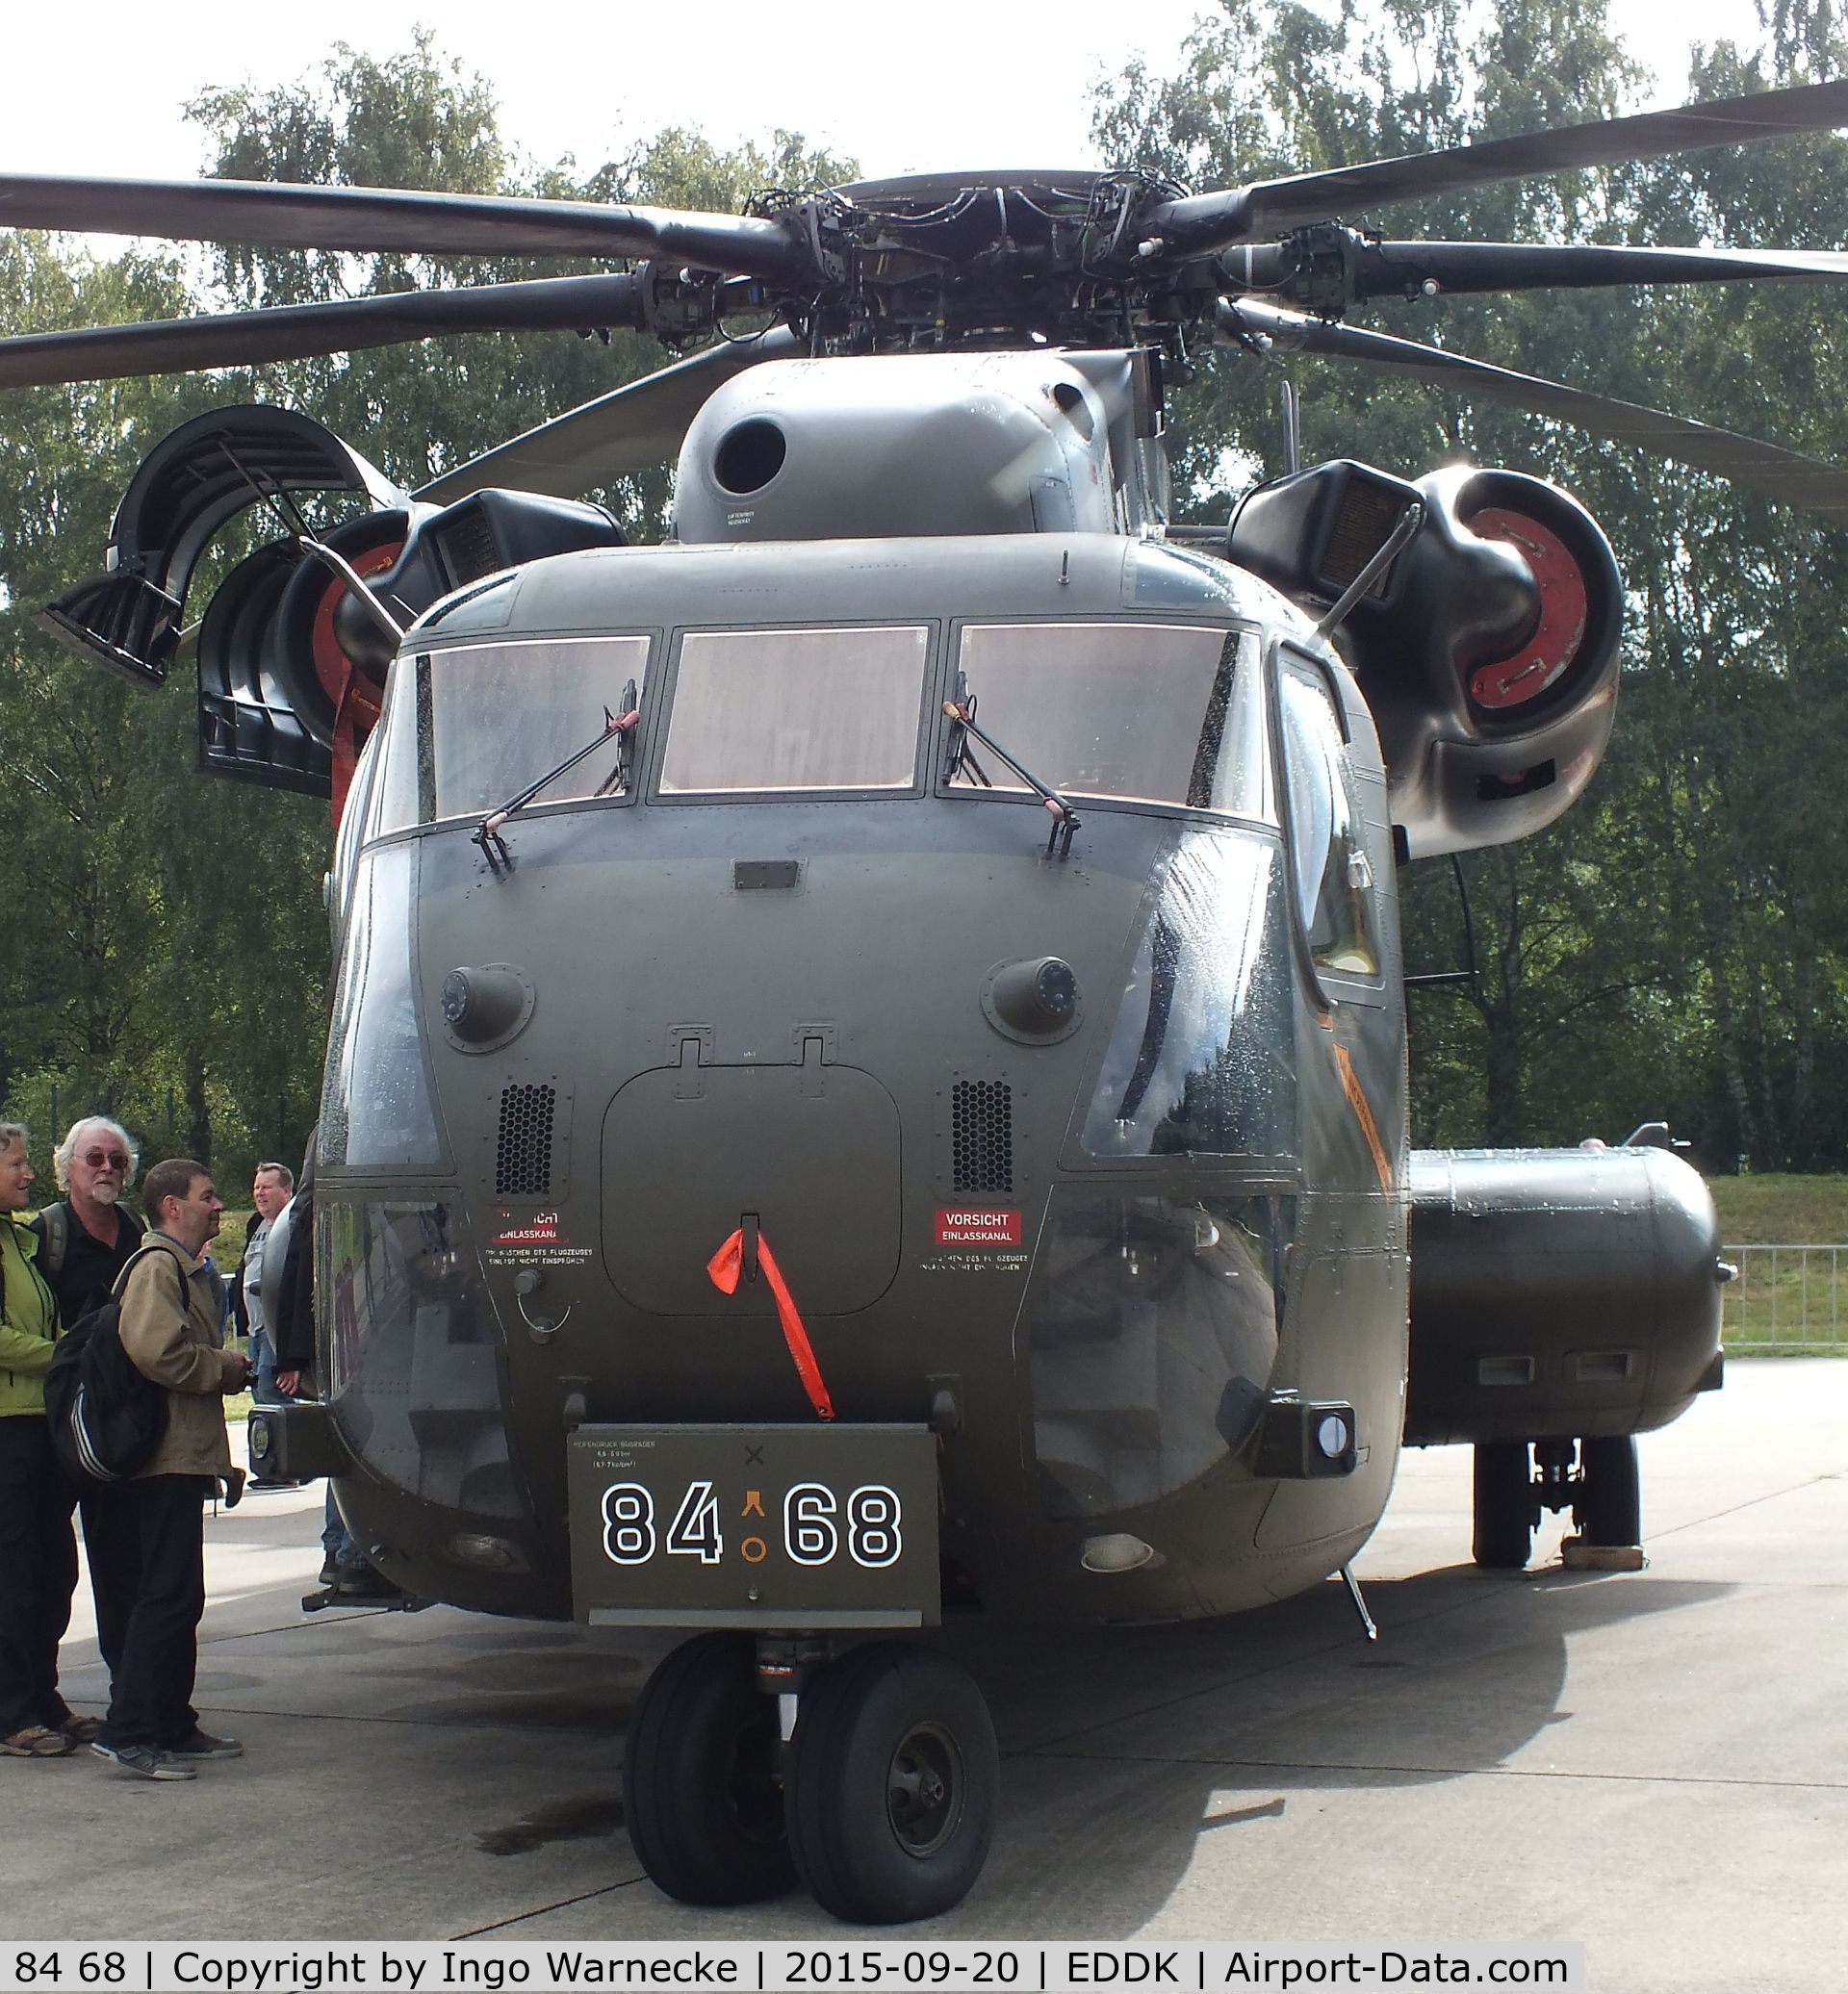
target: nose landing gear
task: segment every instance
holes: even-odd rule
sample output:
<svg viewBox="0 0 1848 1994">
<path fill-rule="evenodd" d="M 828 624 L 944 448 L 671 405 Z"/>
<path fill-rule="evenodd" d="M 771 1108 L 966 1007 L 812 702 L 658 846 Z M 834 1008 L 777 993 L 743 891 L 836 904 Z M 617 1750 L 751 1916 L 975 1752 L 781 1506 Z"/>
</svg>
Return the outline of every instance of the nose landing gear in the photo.
<svg viewBox="0 0 1848 1994">
<path fill-rule="evenodd" d="M 682 1903 L 738 1905 L 781 1894 L 801 1879 L 823 1907 L 841 1919 L 869 1924 L 902 1923 L 945 1911 L 962 1901 L 979 1876 L 993 1833 L 999 1752 L 986 1701 L 967 1672 L 935 1652 L 894 1642 L 874 1642 L 800 1669 L 798 1695 L 788 1697 L 787 1640 L 771 1643 L 778 1664 L 760 1668 L 750 1636 L 707 1633 L 672 1651 L 650 1677 L 630 1721 L 625 1777 L 626 1809 L 635 1852 L 654 1882 Z M 795 1703 L 794 1731 L 781 1738 L 779 1695 Z"/>
<path fill-rule="evenodd" d="M 701 1905 L 730 1905 L 762 1901 L 791 1890 L 798 1877 L 783 1827 L 777 1702 L 757 1689 L 754 1644 L 749 1636 L 709 1632 L 672 1650 L 651 1675 L 630 1718 L 625 1760 L 625 1815 L 635 1853 L 656 1886 L 681 1902 Z"/>
<path fill-rule="evenodd" d="M 936 1653 L 891 1642 L 853 1649 L 823 1674 L 806 1695 L 794 1736 L 786 1800 L 790 1843 L 804 1880 L 822 1906 L 842 1919 L 865 1923 L 906 1922 L 948 1910 L 964 1897 L 982 1869 L 991 1838 L 998 1781 L 998 1748 L 985 1700 L 965 1671 Z"/>
</svg>

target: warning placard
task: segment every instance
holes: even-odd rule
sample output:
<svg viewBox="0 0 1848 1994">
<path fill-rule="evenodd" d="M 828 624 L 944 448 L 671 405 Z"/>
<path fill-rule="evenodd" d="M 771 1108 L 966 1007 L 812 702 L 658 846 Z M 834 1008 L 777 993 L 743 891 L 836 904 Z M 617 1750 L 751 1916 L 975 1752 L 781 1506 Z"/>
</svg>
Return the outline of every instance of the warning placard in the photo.
<svg viewBox="0 0 1848 1994">
<path fill-rule="evenodd" d="M 1019 1246 L 1022 1239 L 1022 1215 L 1019 1210 L 990 1210 L 968 1208 L 937 1209 L 935 1217 L 935 1242 L 940 1246 Z"/>
<path fill-rule="evenodd" d="M 499 1246 L 521 1245 L 569 1245 L 569 1240 L 561 1234 L 559 1216 L 556 1211 L 541 1211 L 523 1218 L 502 1208 L 499 1213 L 500 1229 L 494 1233 L 492 1243 Z"/>
</svg>

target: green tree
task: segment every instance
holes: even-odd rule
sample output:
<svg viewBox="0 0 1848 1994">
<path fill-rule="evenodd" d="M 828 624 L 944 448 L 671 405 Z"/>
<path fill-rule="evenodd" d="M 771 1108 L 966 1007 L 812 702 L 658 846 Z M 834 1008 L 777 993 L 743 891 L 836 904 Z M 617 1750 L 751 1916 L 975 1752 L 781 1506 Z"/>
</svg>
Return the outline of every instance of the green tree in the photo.
<svg viewBox="0 0 1848 1994">
<path fill-rule="evenodd" d="M 183 669 L 158 697 L 143 697 L 61 651 L 30 615 L 94 566 L 116 506 L 145 451 L 182 420 L 230 402 L 274 399 L 314 413 L 408 486 L 661 364 L 660 346 L 620 331 L 607 344 L 562 335 L 477 336 L 266 369 L 0 396 L 0 644 L 5 645 L 0 747 L 12 782 L 19 890 L 0 976 L 0 1101 L 33 1118 L 41 1162 L 57 1121 L 98 1109 L 116 1113 L 141 1135 L 149 1154 L 191 1150 L 234 1185 L 258 1156 L 299 1156 L 318 1102 L 327 956 L 321 884 L 330 843 L 324 805 L 195 776 L 196 718 Z M 340 47 L 315 75 L 287 86 L 203 89 L 192 108 L 219 175 L 731 207 L 760 187 L 852 179 L 855 169 L 779 133 L 767 146 L 722 154 L 685 132 L 667 132 L 580 177 L 570 160 L 541 170 L 514 159 L 499 134 L 492 92 L 424 36 L 406 53 L 381 62 Z M 287 302 L 561 271 L 565 263 L 223 250 L 202 288 L 181 259 L 132 255 L 108 263 L 42 236 L 0 235 L 0 323 L 14 332 L 162 318 L 234 305 Z M 670 489 L 663 470 L 605 494 L 635 524 L 658 524 Z M 211 583 L 202 572 L 191 606 L 196 615 Z"/>
<path fill-rule="evenodd" d="M 1708 1161 L 1821 1162 L 1844 1155 L 1840 840 L 1820 783 L 1841 728 L 1840 532 L 1716 481 L 1513 412 L 1326 365 L 1292 363 L 1304 392 L 1304 456 L 1357 455 L 1409 474 L 1454 457 L 1541 472 L 1582 497 L 1611 534 L 1630 591 L 1622 715 L 1607 764 L 1569 817 L 1527 844 L 1467 857 L 1478 977 L 1468 992 L 1421 996 L 1414 1010 L 1415 1120 L 1422 1140 L 1570 1140 L 1666 1112 L 1697 1136 Z M 1510 0 L 1471 48 L 1457 9 L 1322 15 L 1229 0 L 1170 79 L 1130 69 L 1101 95 L 1096 131 L 1116 160 L 1205 184 L 1219 184 L 1605 115 L 1623 109 L 1636 73 L 1610 37 L 1600 0 Z M 1842 453 L 1839 318 L 1813 290 L 1726 286 L 1700 292 L 1548 294 L 1385 306 L 1373 322 L 1404 335 L 1761 434 L 1823 457 Z M 1481 190 L 1373 217 L 1395 236 L 1834 245 L 1848 233 L 1848 146 L 1831 137 Z M 1274 374 L 1238 354 L 1209 356 L 1174 410 L 1178 463 L 1193 518 L 1220 518 L 1253 467 L 1279 470 Z M 1691 94 L 1716 96 L 1838 72 L 1826 5 L 1780 10 L 1769 53 L 1748 59 L 1724 44 L 1694 64 Z M 1449 867 L 1411 869 L 1405 909 L 1415 967 L 1452 967 L 1463 958 L 1462 928 Z"/>
</svg>

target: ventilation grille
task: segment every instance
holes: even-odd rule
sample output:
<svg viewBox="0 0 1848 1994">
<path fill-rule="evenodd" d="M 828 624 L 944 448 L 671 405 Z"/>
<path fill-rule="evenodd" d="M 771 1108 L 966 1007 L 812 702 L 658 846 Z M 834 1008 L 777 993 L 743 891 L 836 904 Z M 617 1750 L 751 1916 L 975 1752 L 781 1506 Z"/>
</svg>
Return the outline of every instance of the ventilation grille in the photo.
<svg viewBox="0 0 1848 1994">
<path fill-rule="evenodd" d="M 954 1189 L 958 1192 L 1012 1193 L 1014 1187 L 1012 1153 L 1012 1089 L 1006 1082 L 961 1082 L 953 1088 L 953 1126 Z"/>
<path fill-rule="evenodd" d="M 548 1195 L 550 1189 L 555 1094 L 551 1085 L 512 1085 L 502 1088 L 496 1160 L 496 1195 L 512 1197 Z"/>
<path fill-rule="evenodd" d="M 452 586 L 460 586 L 487 575 L 507 565 L 486 513 L 479 505 L 455 512 L 433 531 L 441 557 Z"/>
</svg>

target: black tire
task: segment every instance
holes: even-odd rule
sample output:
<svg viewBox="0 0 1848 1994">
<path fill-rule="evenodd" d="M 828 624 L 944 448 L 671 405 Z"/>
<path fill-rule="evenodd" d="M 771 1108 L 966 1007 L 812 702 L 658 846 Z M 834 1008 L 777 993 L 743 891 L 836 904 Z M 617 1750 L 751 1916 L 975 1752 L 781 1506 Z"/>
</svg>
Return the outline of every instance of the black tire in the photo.
<svg viewBox="0 0 1848 1994">
<path fill-rule="evenodd" d="M 821 1906 L 842 1920 L 870 1924 L 903 1923 L 945 1912 L 963 1899 L 981 1872 L 992 1837 L 1000 1760 L 991 1719 L 980 1691 L 965 1670 L 937 1654 L 891 1642 L 852 1649 L 814 1680 L 802 1696 L 785 1795 L 789 1840 L 799 1872 Z"/>
<path fill-rule="evenodd" d="M 638 1858 L 657 1888 L 685 1904 L 713 1906 L 758 1902 L 793 1889 L 797 1871 L 785 1837 L 779 1776 L 778 1700 L 757 1688 L 754 1646 L 750 1638 L 717 1633 L 698 1637 L 672 1651 L 652 1674 L 630 1717 L 625 1759 L 624 1800 L 626 1823 Z"/>
<path fill-rule="evenodd" d="M 1529 1446 L 1526 1442 L 1477 1443 L 1474 1449 L 1474 1524 L 1473 1554 L 1476 1564 L 1483 1569 L 1516 1571 L 1526 1568 L 1530 1554 L 1533 1530 L 1538 1522 L 1538 1507 L 1533 1496 Z"/>
<path fill-rule="evenodd" d="M 1579 1445 L 1580 1487 L 1573 1510 L 1584 1542 L 1590 1546 L 1626 1547 L 1640 1545 L 1640 1494 L 1636 1444 L 1633 1437 L 1581 1439 Z"/>
</svg>

